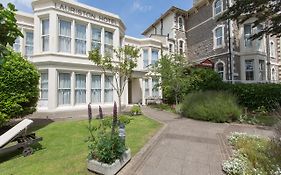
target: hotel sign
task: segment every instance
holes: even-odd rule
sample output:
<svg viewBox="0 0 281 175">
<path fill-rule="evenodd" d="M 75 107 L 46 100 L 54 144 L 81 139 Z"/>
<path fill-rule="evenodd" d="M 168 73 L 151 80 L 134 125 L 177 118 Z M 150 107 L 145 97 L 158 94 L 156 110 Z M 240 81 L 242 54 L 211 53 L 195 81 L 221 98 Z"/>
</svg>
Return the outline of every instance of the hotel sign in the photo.
<svg viewBox="0 0 281 175">
<path fill-rule="evenodd" d="M 106 16 L 101 15 L 101 14 L 90 12 L 86 10 L 82 10 L 68 5 L 64 4 L 55 3 L 55 8 L 60 10 L 63 11 L 76 15 L 88 18 L 89 19 L 90 19 L 106 23 L 117 26 L 117 24 L 116 20 Z"/>
</svg>

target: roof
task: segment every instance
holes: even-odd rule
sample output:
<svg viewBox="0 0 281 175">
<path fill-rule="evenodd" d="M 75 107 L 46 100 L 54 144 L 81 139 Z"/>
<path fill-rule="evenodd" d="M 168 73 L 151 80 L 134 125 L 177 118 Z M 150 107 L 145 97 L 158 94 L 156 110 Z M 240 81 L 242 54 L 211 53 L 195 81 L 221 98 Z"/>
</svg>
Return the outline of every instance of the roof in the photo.
<svg viewBox="0 0 281 175">
<path fill-rule="evenodd" d="M 175 11 L 179 12 L 186 13 L 187 11 L 174 6 L 173 6 L 169 9 L 162 15 L 151 25 L 141 34 L 144 35 L 156 25 L 164 18 L 170 14 L 170 12 L 175 12 Z"/>
</svg>

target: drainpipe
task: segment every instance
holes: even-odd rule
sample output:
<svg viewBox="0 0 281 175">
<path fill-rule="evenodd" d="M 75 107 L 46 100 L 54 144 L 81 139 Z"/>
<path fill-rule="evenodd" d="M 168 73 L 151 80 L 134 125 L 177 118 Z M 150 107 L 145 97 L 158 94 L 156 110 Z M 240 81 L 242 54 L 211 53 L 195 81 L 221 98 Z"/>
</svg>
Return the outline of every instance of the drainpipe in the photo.
<svg viewBox="0 0 281 175">
<path fill-rule="evenodd" d="M 228 47 L 229 51 L 229 70 L 230 68 L 229 75 L 230 73 L 229 77 L 229 81 L 230 80 L 232 84 L 234 84 L 233 77 L 233 72 L 232 57 L 232 52 L 231 48 L 232 50 L 231 35 L 231 23 L 229 18 L 227 21 L 228 25 L 227 23 L 228 27 L 228 43 L 229 49 Z M 232 0 L 228 0 L 227 7 L 228 9 L 230 6 L 230 1 Z"/>
</svg>

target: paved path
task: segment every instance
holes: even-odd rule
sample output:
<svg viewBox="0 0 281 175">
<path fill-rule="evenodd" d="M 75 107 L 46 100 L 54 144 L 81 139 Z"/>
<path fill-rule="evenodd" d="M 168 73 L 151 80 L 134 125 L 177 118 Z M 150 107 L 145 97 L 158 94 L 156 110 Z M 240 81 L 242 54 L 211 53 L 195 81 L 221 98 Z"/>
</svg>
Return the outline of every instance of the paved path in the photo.
<svg viewBox="0 0 281 175">
<path fill-rule="evenodd" d="M 227 145 L 226 137 L 231 132 L 237 131 L 242 132 L 247 132 L 253 134 L 263 135 L 267 136 L 272 134 L 272 131 L 257 129 L 256 127 L 248 126 L 225 124 L 219 124 L 180 118 L 176 115 L 171 113 L 155 110 L 144 106 L 143 111 L 145 115 L 164 123 L 164 127 L 152 141 L 145 147 L 144 151 L 136 156 L 119 174 L 136 175 L 222 175 L 221 166 L 222 162 L 230 156 L 230 151 Z"/>
</svg>

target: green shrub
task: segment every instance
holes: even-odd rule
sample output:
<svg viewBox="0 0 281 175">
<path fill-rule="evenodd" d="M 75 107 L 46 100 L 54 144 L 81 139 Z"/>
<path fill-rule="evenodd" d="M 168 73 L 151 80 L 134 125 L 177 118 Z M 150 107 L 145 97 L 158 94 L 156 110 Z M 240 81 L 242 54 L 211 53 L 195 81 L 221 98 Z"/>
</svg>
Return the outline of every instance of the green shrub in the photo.
<svg viewBox="0 0 281 175">
<path fill-rule="evenodd" d="M 132 116 L 141 115 L 142 114 L 141 107 L 138 105 L 133 105 L 133 106 L 130 111 Z"/>
<path fill-rule="evenodd" d="M 182 116 L 200 120 L 201 120 L 217 122 L 228 122 L 235 121 L 240 116 L 242 112 L 240 108 L 236 103 L 236 98 L 232 95 L 228 93 L 224 92 L 210 91 L 206 91 L 204 92 L 197 92 L 191 93 L 186 96 L 185 100 L 182 105 Z"/>
<path fill-rule="evenodd" d="M 259 108 L 259 107 L 263 107 L 267 110 L 272 110 L 276 109 L 280 106 L 281 102 L 281 84 L 227 84 L 225 83 L 223 87 L 221 89 L 230 91 L 232 93 L 236 96 L 238 101 L 239 105 L 246 107 L 250 110 L 255 110 Z"/>
<path fill-rule="evenodd" d="M 11 51 L 11 55 L 6 56 L 5 62 L 1 65 L 0 70 L 0 113 L 2 113 L 0 119 L 0 125 L 4 123 L 6 120 L 27 115 L 33 113 L 36 109 L 36 105 L 38 100 L 39 94 L 39 90 L 38 86 L 39 80 L 39 74 L 35 66 L 24 59 L 17 53 Z"/>
<path fill-rule="evenodd" d="M 125 115 L 121 115 L 119 118 L 119 122 L 125 124 L 126 125 L 130 123 L 132 119 L 133 120 L 135 118 Z"/>
</svg>

